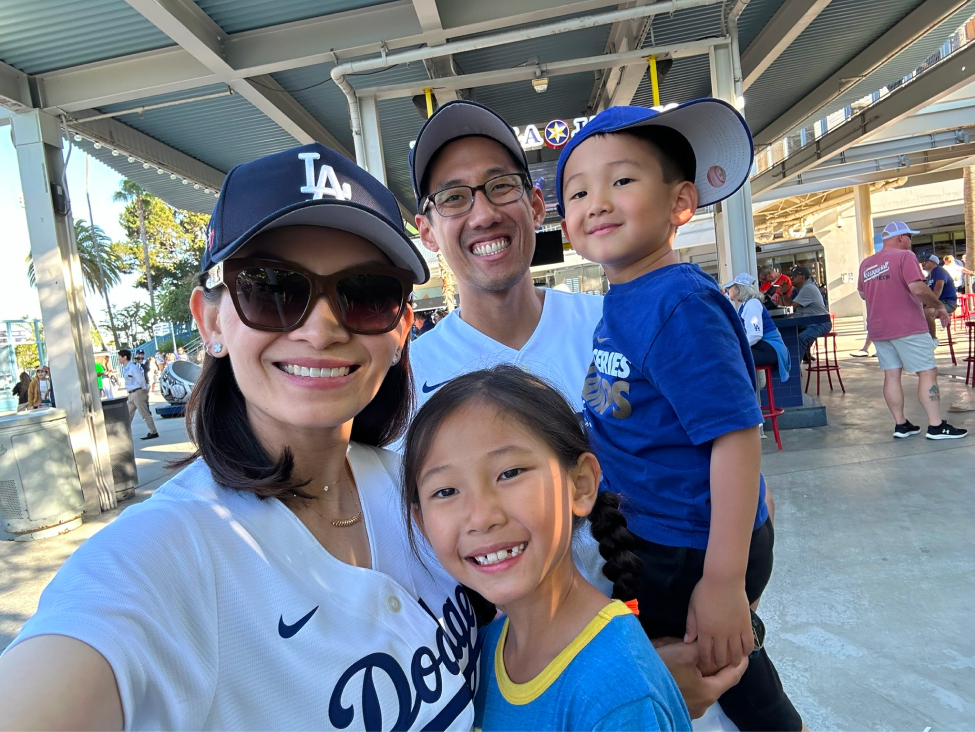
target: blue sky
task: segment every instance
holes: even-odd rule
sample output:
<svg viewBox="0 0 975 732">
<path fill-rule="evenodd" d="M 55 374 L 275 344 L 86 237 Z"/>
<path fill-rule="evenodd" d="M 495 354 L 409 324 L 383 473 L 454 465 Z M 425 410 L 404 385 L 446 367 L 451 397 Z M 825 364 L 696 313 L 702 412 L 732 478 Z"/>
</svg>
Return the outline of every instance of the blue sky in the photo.
<svg viewBox="0 0 975 732">
<path fill-rule="evenodd" d="M 0 320 L 15 319 L 23 317 L 40 318 L 41 314 L 36 291 L 28 282 L 25 259 L 30 251 L 30 245 L 16 153 L 12 143 L 9 126 L 0 126 L 0 221 L 2 225 L 2 238 L 3 266 L 0 270 Z M 114 240 L 121 240 L 126 237 L 118 221 L 124 205 L 113 202 L 112 197 L 122 178 L 114 171 L 92 157 L 90 164 L 90 193 L 94 221 Z M 85 199 L 85 164 L 87 156 L 80 148 L 74 148 L 69 161 L 67 176 L 73 217 L 88 219 L 87 203 Z M 146 291 L 133 287 L 132 283 L 137 276 L 123 276 L 122 283 L 110 292 L 113 309 L 138 300 L 148 303 Z M 90 309 L 99 324 L 107 319 L 104 310 L 104 299 L 86 292 Z"/>
</svg>

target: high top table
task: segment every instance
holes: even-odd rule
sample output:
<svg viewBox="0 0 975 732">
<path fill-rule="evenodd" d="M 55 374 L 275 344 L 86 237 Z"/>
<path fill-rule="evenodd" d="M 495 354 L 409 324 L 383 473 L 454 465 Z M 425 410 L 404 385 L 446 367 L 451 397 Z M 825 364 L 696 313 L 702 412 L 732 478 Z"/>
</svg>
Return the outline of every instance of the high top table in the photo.
<svg viewBox="0 0 975 732">
<path fill-rule="evenodd" d="M 779 418 L 780 428 L 787 429 L 797 427 L 820 426 L 826 424 L 825 411 L 817 401 L 804 395 L 800 366 L 802 354 L 799 353 L 798 332 L 811 325 L 830 322 L 830 315 L 805 315 L 796 314 L 785 316 L 772 316 L 773 321 L 778 329 L 790 353 L 791 367 L 789 379 L 784 383 L 779 380 L 777 369 L 773 369 L 773 388 L 776 405 L 787 409 L 786 414 Z M 811 412 L 802 416 L 791 411 L 800 408 L 816 409 L 816 415 Z"/>
</svg>

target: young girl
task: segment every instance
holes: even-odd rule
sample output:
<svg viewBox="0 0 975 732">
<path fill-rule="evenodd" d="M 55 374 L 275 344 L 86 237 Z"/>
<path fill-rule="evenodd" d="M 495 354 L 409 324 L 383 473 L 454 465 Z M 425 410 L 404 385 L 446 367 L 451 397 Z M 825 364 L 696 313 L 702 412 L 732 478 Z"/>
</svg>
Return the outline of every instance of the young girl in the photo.
<svg viewBox="0 0 975 732">
<path fill-rule="evenodd" d="M 456 579 L 502 609 L 505 615 L 481 630 L 480 674 L 475 706 L 475 725 L 485 730 L 690 730 L 691 724 L 686 707 L 673 680 L 643 632 L 627 603 L 609 599 L 583 578 L 571 557 L 572 526 L 590 514 L 592 531 L 607 562 L 603 573 L 614 582 L 614 597 L 633 598 L 629 586 L 640 562 L 628 548 L 632 541 L 614 495 L 597 493 L 601 471 L 577 418 L 562 396 L 541 380 L 509 365 L 462 375 L 439 390 L 417 414 L 406 439 L 403 486 L 408 527 L 414 519 L 445 569 Z"/>
</svg>

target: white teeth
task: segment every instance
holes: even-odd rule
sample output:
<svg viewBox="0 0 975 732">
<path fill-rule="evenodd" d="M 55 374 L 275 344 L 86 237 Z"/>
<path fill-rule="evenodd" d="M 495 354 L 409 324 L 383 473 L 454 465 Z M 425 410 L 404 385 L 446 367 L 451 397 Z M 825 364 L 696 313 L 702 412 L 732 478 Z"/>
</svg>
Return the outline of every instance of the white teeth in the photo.
<svg viewBox="0 0 975 732">
<path fill-rule="evenodd" d="M 492 565 L 513 557 L 517 556 L 524 551 L 527 546 L 526 542 L 509 549 L 474 557 L 477 564 L 481 566 L 487 566 Z"/>
<path fill-rule="evenodd" d="M 339 377 L 348 375 L 351 371 L 351 367 L 330 368 L 315 368 L 301 367 L 291 364 L 281 364 L 280 368 L 288 374 L 316 378 L 320 378 Z"/>
<path fill-rule="evenodd" d="M 502 238 L 491 241 L 478 243 L 473 246 L 471 252 L 477 256 L 484 256 L 500 252 L 510 247 L 510 241 L 505 238 Z"/>
</svg>

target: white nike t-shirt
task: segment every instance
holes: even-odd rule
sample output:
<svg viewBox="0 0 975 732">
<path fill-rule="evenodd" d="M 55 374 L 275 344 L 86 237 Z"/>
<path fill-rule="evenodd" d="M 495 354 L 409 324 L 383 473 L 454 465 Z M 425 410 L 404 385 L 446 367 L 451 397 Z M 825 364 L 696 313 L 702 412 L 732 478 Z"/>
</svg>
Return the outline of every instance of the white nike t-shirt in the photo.
<svg viewBox="0 0 975 732">
<path fill-rule="evenodd" d="M 419 536 L 422 564 L 409 548 L 398 486 L 398 456 L 382 449 L 352 444 L 347 455 L 357 482 L 374 568 L 355 568 L 332 557 L 282 502 L 216 486 L 205 463 L 197 461 L 157 490 L 148 501 L 125 510 L 114 522 L 88 540 L 68 560 L 42 594 L 38 610 L 11 645 L 44 633 L 68 636 L 89 644 L 109 661 L 118 683 L 126 730 L 471 729 L 477 668 L 476 622 L 460 586 L 444 572 Z"/>
<path fill-rule="evenodd" d="M 457 309 L 438 322 L 435 328 L 412 343 L 410 355 L 419 407 L 444 383 L 465 373 L 502 364 L 512 364 L 546 380 L 561 392 L 578 413 L 583 411 L 582 391 L 586 374 L 592 362 L 592 335 L 602 315 L 603 297 L 546 289 L 541 318 L 528 342 L 517 351 L 490 338 L 463 321 Z"/>
</svg>

